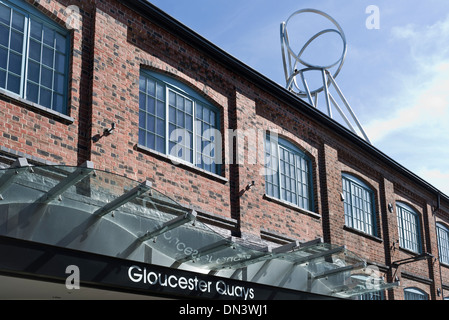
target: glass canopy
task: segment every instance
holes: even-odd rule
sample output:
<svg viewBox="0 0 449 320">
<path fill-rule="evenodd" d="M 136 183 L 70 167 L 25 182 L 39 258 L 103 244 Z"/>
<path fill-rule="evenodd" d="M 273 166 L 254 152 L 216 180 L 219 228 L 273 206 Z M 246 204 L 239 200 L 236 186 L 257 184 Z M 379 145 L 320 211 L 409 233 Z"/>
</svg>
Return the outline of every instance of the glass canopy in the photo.
<svg viewBox="0 0 449 320">
<path fill-rule="evenodd" d="M 154 189 L 149 181 L 140 182 L 108 172 L 94 169 L 93 164 L 89 161 L 79 167 L 59 166 L 30 166 L 25 159 L 18 159 L 11 167 L 0 171 L 0 235 L 9 236 L 54 245 L 189 270 L 298 290 L 346 298 L 366 293 L 396 287 L 398 283 L 385 283 L 382 278 L 369 271 L 365 261 L 344 247 L 328 244 L 319 239 L 304 243 L 294 242 L 278 247 L 255 247 L 236 237 L 225 237 L 206 224 L 200 222 L 195 211 L 185 207 Z"/>
</svg>

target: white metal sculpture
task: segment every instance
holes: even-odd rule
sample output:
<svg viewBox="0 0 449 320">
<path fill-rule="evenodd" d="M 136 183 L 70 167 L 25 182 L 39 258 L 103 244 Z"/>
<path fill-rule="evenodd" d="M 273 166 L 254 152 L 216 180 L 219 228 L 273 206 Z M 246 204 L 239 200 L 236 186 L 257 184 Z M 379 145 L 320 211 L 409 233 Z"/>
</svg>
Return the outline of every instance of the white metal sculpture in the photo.
<svg viewBox="0 0 449 320">
<path fill-rule="evenodd" d="M 324 93 L 325 100 L 328 116 L 333 118 L 331 105 L 333 105 L 347 125 L 351 131 L 357 134 L 361 134 L 366 141 L 371 143 L 356 116 L 335 80 L 341 69 L 346 58 L 347 44 L 345 35 L 339 24 L 329 15 L 321 11 L 314 9 L 303 9 L 295 12 L 284 22 L 281 23 L 280 34 L 282 55 L 287 89 L 296 94 L 302 98 L 306 98 L 313 107 L 317 108 L 318 104 L 318 94 Z M 335 28 L 325 29 L 320 31 L 315 34 L 304 44 L 299 53 L 295 53 L 290 44 L 287 27 L 291 19 L 303 13 L 313 13 L 323 16 L 333 24 Z M 314 40 L 323 35 L 329 33 L 336 33 L 341 39 L 343 45 L 341 54 L 335 62 L 320 65 L 309 63 L 302 57 L 304 52 Z M 310 71 L 318 71 L 321 73 L 322 83 L 318 88 L 310 90 L 305 74 Z M 331 85 L 339 96 L 356 125 L 360 133 L 358 133 L 353 125 L 330 91 Z M 330 70 L 331 68 L 335 69 L 332 74 Z M 300 80 L 298 83 L 298 76 Z"/>
</svg>

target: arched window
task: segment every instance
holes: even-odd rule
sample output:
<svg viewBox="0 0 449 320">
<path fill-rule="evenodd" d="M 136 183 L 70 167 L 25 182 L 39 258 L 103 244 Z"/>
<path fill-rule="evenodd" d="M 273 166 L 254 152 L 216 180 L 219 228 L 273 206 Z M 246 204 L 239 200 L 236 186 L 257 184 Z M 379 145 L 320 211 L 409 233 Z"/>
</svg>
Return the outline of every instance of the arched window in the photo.
<svg viewBox="0 0 449 320">
<path fill-rule="evenodd" d="M 47 108 L 66 114 L 67 110 L 68 76 L 69 54 L 70 43 L 68 32 L 49 19 L 35 8 L 24 1 L 17 0 L 0 2 L 0 88 L 19 97 Z"/>
<path fill-rule="evenodd" d="M 417 288 L 405 288 L 404 291 L 404 299 L 407 300 L 428 300 L 428 295 L 423 291 Z"/>
<path fill-rule="evenodd" d="M 449 264 L 449 229 L 444 225 L 440 223 L 436 223 L 437 230 L 438 246 L 440 263 Z"/>
<path fill-rule="evenodd" d="M 421 253 L 421 243 L 419 217 L 417 213 L 409 206 L 403 203 L 397 203 L 397 219 L 398 223 L 399 243 L 400 247 L 406 249 L 410 250 L 417 253 Z"/>
<path fill-rule="evenodd" d="M 342 176 L 344 202 L 345 224 L 350 227 L 371 235 L 376 235 L 376 224 L 374 204 L 374 192 L 363 182 L 359 179 L 351 175 L 344 173 Z"/>
<path fill-rule="evenodd" d="M 290 142 L 285 139 L 281 138 L 276 135 L 271 135 L 267 134 L 265 144 L 266 191 L 267 195 L 293 204 L 307 210 L 312 210 L 312 188 L 311 161 L 300 149 Z"/>
<path fill-rule="evenodd" d="M 219 112 L 192 89 L 182 83 L 167 76 L 141 69 L 139 91 L 139 145 L 143 146 L 161 153 L 183 160 L 212 173 L 219 173 L 221 161 L 221 133 L 219 129 Z"/>
</svg>

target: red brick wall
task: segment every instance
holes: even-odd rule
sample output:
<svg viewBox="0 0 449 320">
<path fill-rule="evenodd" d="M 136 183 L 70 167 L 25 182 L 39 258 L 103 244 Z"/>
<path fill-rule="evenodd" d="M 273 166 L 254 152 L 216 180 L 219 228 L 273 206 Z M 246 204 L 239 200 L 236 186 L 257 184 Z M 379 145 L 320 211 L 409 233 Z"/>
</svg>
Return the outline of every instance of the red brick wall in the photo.
<svg viewBox="0 0 449 320">
<path fill-rule="evenodd" d="M 0 94 L 0 127 L 3 128 L 0 143 L 2 147 L 53 162 L 75 165 L 91 159 L 98 169 L 107 170 L 140 181 L 147 179 L 153 182 L 154 187 L 180 202 L 202 211 L 238 221 L 238 228 L 231 230 L 237 235 L 260 238 L 261 230 L 288 238 L 308 241 L 322 236 L 326 242 L 345 246 L 362 257 L 381 266 L 391 282 L 397 275 L 403 285 L 421 288 L 436 299 L 442 299 L 435 292 L 445 284 L 449 287 L 449 267 L 440 265 L 438 259 L 415 262 L 401 266 L 398 270 L 387 268 L 392 262 L 415 255 L 398 247 L 396 211 L 388 211 L 388 204 L 403 201 L 414 207 L 420 216 L 423 249 L 438 257 L 435 220 L 449 222 L 449 205 L 443 201 L 437 215 L 433 211 L 437 196 L 402 176 L 377 157 L 360 149 L 328 128 L 291 106 L 287 105 L 268 92 L 262 90 L 218 61 L 114 0 L 71 2 L 59 0 L 48 3 L 42 0 L 36 7 L 62 25 L 67 19 L 65 9 L 70 3 L 80 6 L 82 18 L 81 29 L 72 31 L 72 50 L 69 114 L 74 120 L 72 124 L 35 110 L 25 104 Z M 187 165 L 175 165 L 166 157 L 138 148 L 139 71 L 142 67 L 169 75 L 188 85 L 220 110 L 223 139 L 223 159 L 234 144 L 225 133 L 227 129 L 244 131 L 252 145 L 238 145 L 243 152 L 239 163 L 223 164 L 222 179 Z M 265 179 L 263 175 L 263 142 L 260 131 L 273 130 L 295 144 L 308 155 L 312 162 L 314 205 L 310 212 L 269 199 L 265 196 Z M 351 173 L 366 182 L 374 191 L 378 235 L 374 237 L 362 234 L 345 226 L 343 203 L 340 196 L 342 189 L 341 172 Z M 401 287 L 389 293 L 391 298 L 403 298 L 403 291 Z M 117 126 L 111 135 L 102 134 L 113 122 Z M 252 180 L 255 186 L 245 190 Z"/>
</svg>

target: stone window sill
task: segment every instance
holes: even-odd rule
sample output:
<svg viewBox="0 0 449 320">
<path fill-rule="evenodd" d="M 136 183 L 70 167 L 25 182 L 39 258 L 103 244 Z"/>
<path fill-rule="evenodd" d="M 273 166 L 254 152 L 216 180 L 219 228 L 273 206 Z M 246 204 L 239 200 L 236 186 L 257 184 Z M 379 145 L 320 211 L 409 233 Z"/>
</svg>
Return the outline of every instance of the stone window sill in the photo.
<svg viewBox="0 0 449 320">
<path fill-rule="evenodd" d="M 296 211 L 301 213 L 307 215 L 311 216 L 315 218 L 321 218 L 321 215 L 317 213 L 304 209 L 296 205 L 280 199 L 264 194 L 263 197 L 265 199 L 276 203 L 289 208 Z"/>
<path fill-rule="evenodd" d="M 228 179 L 220 175 L 212 173 L 203 169 L 197 167 L 190 163 L 174 157 L 156 151 L 144 146 L 138 144 L 134 147 L 138 151 L 155 156 L 167 162 L 169 162 L 176 166 L 179 166 L 201 175 L 220 182 L 223 183 L 227 183 Z"/>
<path fill-rule="evenodd" d="M 1 99 L 7 102 L 12 102 L 8 100 L 12 100 L 14 102 L 19 103 L 28 109 L 35 111 L 53 119 L 65 123 L 70 124 L 74 122 L 74 118 L 53 110 L 45 107 L 38 104 L 22 98 L 0 87 L 0 99 Z"/>
</svg>

